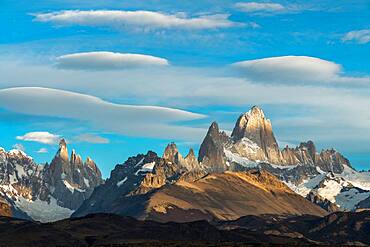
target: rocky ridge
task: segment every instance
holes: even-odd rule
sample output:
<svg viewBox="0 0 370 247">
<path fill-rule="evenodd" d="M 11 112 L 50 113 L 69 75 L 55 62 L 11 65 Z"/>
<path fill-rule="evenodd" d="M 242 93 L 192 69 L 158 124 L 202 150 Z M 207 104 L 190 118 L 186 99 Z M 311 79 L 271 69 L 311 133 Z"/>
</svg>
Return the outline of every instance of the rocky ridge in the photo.
<svg viewBox="0 0 370 247">
<path fill-rule="evenodd" d="M 92 194 L 72 216 L 86 215 L 90 213 L 105 212 L 111 212 L 115 206 L 119 207 L 118 201 L 123 197 L 133 197 L 151 193 L 153 191 L 162 187 L 167 184 L 172 184 L 179 180 L 188 181 L 193 181 L 206 174 L 205 169 L 198 163 L 193 150 L 189 150 L 188 154 L 184 159 L 178 150 L 176 144 L 170 143 L 166 148 L 162 157 L 151 151 L 146 154 L 140 154 L 130 158 L 123 164 L 118 164 L 112 171 L 110 176 L 103 185 L 97 187 Z"/>
<path fill-rule="evenodd" d="M 14 217 L 37 220 L 42 222 L 53 221 L 69 217 L 82 203 L 85 199 L 89 197 L 95 187 L 99 185 L 103 182 L 100 172 L 95 163 L 89 158 L 84 163 L 79 155 L 78 156 L 73 150 L 69 159 L 66 142 L 63 138 L 60 142 L 59 149 L 51 164 L 41 165 L 36 164 L 33 159 L 20 150 L 12 150 L 7 153 L 4 149 L 0 149 L 0 194 L 9 206 Z"/>
<path fill-rule="evenodd" d="M 132 216 L 141 219 L 150 219 L 158 221 L 176 221 L 181 222 L 205 219 L 210 220 L 215 219 L 224 220 L 235 219 L 247 214 L 306 214 L 323 215 L 327 212 L 294 193 L 290 188 L 268 172 L 263 171 L 233 172 L 229 171 L 217 172 L 206 166 L 216 159 L 210 159 L 204 163 L 199 163 L 191 149 L 184 159 L 174 143 L 170 143 L 165 149 L 162 157 L 158 157 L 155 153 L 150 151 L 146 154 L 140 154 L 130 158 L 123 164 L 117 165 L 103 185 L 97 187 L 92 194 L 72 216 L 79 217 L 94 213 L 113 213 Z M 222 142 L 223 138 L 214 142 L 207 146 L 202 146 L 206 151 Z M 208 133 L 217 133 L 218 129 L 211 128 Z"/>
</svg>

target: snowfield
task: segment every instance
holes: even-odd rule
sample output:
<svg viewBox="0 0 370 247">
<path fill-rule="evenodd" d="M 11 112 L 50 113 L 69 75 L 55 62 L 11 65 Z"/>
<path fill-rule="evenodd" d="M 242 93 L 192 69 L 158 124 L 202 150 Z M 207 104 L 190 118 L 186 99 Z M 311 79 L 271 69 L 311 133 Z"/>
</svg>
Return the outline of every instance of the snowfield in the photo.
<svg viewBox="0 0 370 247">
<path fill-rule="evenodd" d="M 26 199 L 22 197 L 18 197 L 15 202 L 16 206 L 28 215 L 33 219 L 44 223 L 47 222 L 51 222 L 56 221 L 70 217 L 74 211 L 67 208 L 62 207 L 58 205 L 56 199 L 50 196 L 50 203 L 37 199 L 34 201 Z"/>
</svg>

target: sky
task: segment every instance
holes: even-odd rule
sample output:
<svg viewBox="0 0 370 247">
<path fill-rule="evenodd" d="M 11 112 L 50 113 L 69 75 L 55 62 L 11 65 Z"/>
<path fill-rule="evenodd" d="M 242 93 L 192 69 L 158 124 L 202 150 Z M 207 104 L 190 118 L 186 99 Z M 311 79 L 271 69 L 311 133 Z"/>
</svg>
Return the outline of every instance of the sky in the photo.
<svg viewBox="0 0 370 247">
<path fill-rule="evenodd" d="M 161 155 L 167 143 L 175 141 L 184 156 L 191 147 L 197 151 L 212 121 L 217 121 L 221 129 L 227 132 L 231 131 L 239 115 L 247 111 L 254 105 L 259 105 L 272 122 L 275 135 L 281 147 L 298 145 L 301 141 L 314 140 L 318 150 L 334 148 L 346 156 L 357 169 L 370 169 L 370 6 L 369 0 L 260 1 L 237 1 L 209 0 L 187 1 L 163 0 L 128 1 L 100 0 L 91 1 L 53 0 L 36 1 L 20 0 L 1 0 L 0 13 L 0 145 L 6 149 L 22 149 L 39 163 L 50 162 L 58 148 L 58 140 L 63 137 L 67 140 L 69 149 L 74 148 L 85 160 L 88 155 L 97 163 L 106 178 L 117 163 L 123 163 L 128 157 L 151 150 Z"/>
</svg>

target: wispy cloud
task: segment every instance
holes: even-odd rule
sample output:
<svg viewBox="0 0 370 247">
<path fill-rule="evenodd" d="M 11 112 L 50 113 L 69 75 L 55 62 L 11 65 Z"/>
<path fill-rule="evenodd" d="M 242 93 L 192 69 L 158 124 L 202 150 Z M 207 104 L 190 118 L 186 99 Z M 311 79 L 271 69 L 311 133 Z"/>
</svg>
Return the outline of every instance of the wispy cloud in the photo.
<svg viewBox="0 0 370 247">
<path fill-rule="evenodd" d="M 271 2 L 239 2 L 235 4 L 235 8 L 240 11 L 247 13 L 251 15 L 275 15 L 279 14 L 296 13 L 306 10 L 318 10 L 311 6 L 305 5 L 306 6 L 295 4 L 283 4 Z"/>
<path fill-rule="evenodd" d="M 40 154 L 48 153 L 48 150 L 45 148 L 41 148 L 36 152 Z"/>
<path fill-rule="evenodd" d="M 144 30 L 159 29 L 172 29 L 195 30 L 209 29 L 228 28 L 242 25 L 241 23 L 237 23 L 228 19 L 229 15 L 225 14 L 208 15 L 204 15 L 193 17 L 188 17 L 185 13 L 169 14 L 159 12 L 138 10 L 139 11 L 107 10 L 92 10 L 88 11 L 78 10 L 65 10 L 67 11 L 62 11 L 46 13 L 39 13 L 35 14 L 35 21 L 42 22 L 50 22 L 57 25 L 65 26 L 70 25 L 93 26 L 98 26 L 111 27 L 121 29 L 132 28 L 136 28 Z"/>
<path fill-rule="evenodd" d="M 81 134 L 76 137 L 75 136 L 75 141 L 80 142 L 94 143 L 99 144 L 108 144 L 110 142 L 109 139 L 106 138 L 98 135 L 92 134 Z"/>
<path fill-rule="evenodd" d="M 66 91 L 47 88 L 31 87 L 25 87 L 23 88 L 12 88 L 0 90 L 0 107 L 16 112 L 21 113 L 39 116 L 48 116 L 62 118 L 67 118 L 85 121 L 93 125 L 99 129 L 107 130 L 126 135 L 131 136 L 166 138 L 171 139 L 175 137 L 187 139 L 191 140 L 198 137 L 204 130 L 174 124 L 177 122 L 184 121 L 189 121 L 204 118 L 204 115 L 176 109 L 154 106 L 146 106 L 114 104 L 93 96 Z M 22 136 L 18 136 L 17 139 L 28 141 L 35 141 L 47 144 L 53 144 L 60 137 L 46 132 L 32 132 Z"/>
<path fill-rule="evenodd" d="M 346 42 L 351 41 L 357 42 L 357 43 L 361 44 L 365 44 L 370 42 L 370 29 L 365 29 L 361 30 L 357 30 L 351 31 L 347 33 L 343 36 L 342 41 Z"/>
<path fill-rule="evenodd" d="M 17 140 L 28 141 L 37 142 L 45 144 L 53 145 L 59 142 L 60 136 L 44 131 L 40 131 L 38 132 L 29 132 L 25 134 L 22 136 L 17 136 L 16 138 Z M 0 92 L 2 91 L 1 89 Z M 45 107 L 47 104 L 44 106 Z"/>
<path fill-rule="evenodd" d="M 162 66 L 170 65 L 166 59 L 148 55 L 138 54 L 126 54 L 101 51 L 99 52 L 90 52 L 69 54 L 61 56 L 56 59 L 58 68 L 67 69 L 100 70 L 112 70 L 143 67 Z"/>
<path fill-rule="evenodd" d="M 19 143 L 17 143 L 12 146 L 12 147 L 17 150 L 23 151 L 24 152 L 25 151 L 25 147 L 21 144 Z"/>
<path fill-rule="evenodd" d="M 239 2 L 235 4 L 235 7 L 242 11 L 250 13 L 261 12 L 280 12 L 286 10 L 286 8 L 282 5 L 278 3 L 267 3 L 249 2 Z"/>
</svg>

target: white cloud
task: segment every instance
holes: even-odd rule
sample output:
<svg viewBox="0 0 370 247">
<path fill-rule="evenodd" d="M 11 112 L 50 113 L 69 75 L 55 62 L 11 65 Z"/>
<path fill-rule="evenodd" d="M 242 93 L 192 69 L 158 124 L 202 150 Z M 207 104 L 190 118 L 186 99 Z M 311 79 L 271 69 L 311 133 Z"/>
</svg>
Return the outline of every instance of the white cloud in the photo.
<svg viewBox="0 0 370 247">
<path fill-rule="evenodd" d="M 17 136 L 16 138 L 17 140 L 30 141 L 37 142 L 45 144 L 53 145 L 59 142 L 60 136 L 44 131 L 40 131 L 38 132 L 29 132 L 22 136 Z M 47 107 L 48 102 L 44 102 L 46 105 L 43 107 Z M 0 100 L 1 102 L 4 98 L 0 96 Z M 0 95 L 1 93 L 4 90 L 0 90 Z"/>
<path fill-rule="evenodd" d="M 286 8 L 282 5 L 278 3 L 267 3 L 249 2 L 239 2 L 235 4 L 235 7 L 242 11 L 250 13 L 259 12 L 280 12 L 286 10 Z"/>
<path fill-rule="evenodd" d="M 102 10 L 92 10 L 88 11 L 76 10 L 65 10 L 67 11 L 62 11 L 46 13 L 41 13 L 35 14 L 35 21 L 44 22 L 50 22 L 60 26 L 70 25 L 93 26 L 99 26 L 112 27 L 121 29 L 130 28 L 136 28 L 145 30 L 158 29 L 178 29 L 199 30 L 206 29 L 227 28 L 241 25 L 240 23 L 236 23 L 228 19 L 229 16 L 225 14 L 207 15 L 192 17 L 187 17 L 184 13 L 172 14 L 168 14 L 150 11 L 142 11 Z"/>
<path fill-rule="evenodd" d="M 23 152 L 25 151 L 25 147 L 21 144 L 19 143 L 17 143 L 12 146 L 12 147 L 17 150 L 19 150 Z"/>
<path fill-rule="evenodd" d="M 341 86 L 332 87 L 330 83 L 312 83 L 308 85 L 297 82 L 266 83 L 260 79 L 230 76 L 230 71 L 224 71 L 220 68 L 206 68 L 198 69 L 167 66 L 151 70 L 142 70 L 112 71 L 88 71 L 60 70 L 44 65 L 30 65 L 26 63 L 15 63 L 8 59 L 5 63 L 0 61 L 0 87 L 29 86 L 51 87 L 93 95 L 106 99 L 113 99 L 117 102 L 129 99 L 132 104 L 160 105 L 190 109 L 194 107 L 206 111 L 208 106 L 229 106 L 247 110 L 252 105 L 258 105 L 272 107 L 280 114 L 272 118 L 274 126 L 278 126 L 277 139 L 295 143 L 307 139 L 313 139 L 319 144 L 325 142 L 326 146 L 333 146 L 343 150 L 362 150 L 369 151 L 370 143 L 370 99 L 369 95 L 370 83 L 365 86 L 366 76 L 361 86 L 341 71 Z M 195 130 L 190 127 L 192 133 L 187 137 L 188 130 L 175 132 L 171 134 L 164 133 L 163 138 L 176 139 L 184 141 L 195 141 L 199 143 L 207 130 Z M 207 128 L 208 120 L 203 121 L 187 122 L 187 126 L 197 126 Z M 98 127 L 106 127 L 93 120 L 89 123 L 96 123 L 91 131 L 99 133 Z M 119 118 L 114 129 L 122 122 L 122 128 L 126 128 L 126 122 Z M 91 119 L 95 113 L 90 106 L 82 113 L 91 112 Z M 22 99 L 24 96 L 14 96 L 9 104 L 17 103 L 13 98 Z M 226 127 L 232 128 L 234 123 L 222 124 L 221 128 Z M 3 96 L 0 92 L 0 107 L 2 107 Z M 149 117 L 145 121 L 149 127 L 151 121 Z M 20 102 L 24 104 L 16 107 L 21 108 L 29 103 Z M 119 129 L 111 133 L 123 133 Z M 78 110 L 69 105 L 69 109 Z M 42 124 L 36 128 L 45 128 Z M 307 119 L 308 115 L 315 120 Z M 53 102 L 53 97 L 47 102 Z M 215 110 L 210 110 L 211 116 Z M 137 118 L 143 114 L 137 113 Z M 161 136 L 162 130 L 156 136 Z M 34 100 L 39 97 L 36 93 Z M 14 71 L 23 71 L 15 74 Z M 149 132 L 148 128 L 143 133 Z M 53 110 L 52 104 L 49 110 Z M 223 118 L 211 118 L 215 120 Z"/>
<path fill-rule="evenodd" d="M 97 70 L 110 70 L 132 68 L 138 67 L 159 66 L 165 66 L 169 64 L 167 60 L 163 58 L 156 57 L 148 55 L 138 54 L 127 54 L 108 52 L 101 51 L 99 52 L 91 52 L 70 54 L 61 56 L 56 59 L 57 63 L 57 67 L 65 69 L 74 69 Z"/>
<path fill-rule="evenodd" d="M 36 152 L 38 153 L 42 153 L 40 154 L 47 153 L 48 153 L 48 150 L 45 148 L 41 148 Z"/>
<path fill-rule="evenodd" d="M 96 135 L 92 134 L 81 134 L 76 137 L 75 138 L 76 141 L 81 142 L 95 143 L 100 144 L 106 144 L 110 142 L 109 139 Z"/>
<path fill-rule="evenodd" d="M 281 14 L 294 13 L 298 13 L 304 11 L 318 11 L 322 9 L 317 5 L 313 5 L 308 3 L 302 4 L 298 4 L 292 3 L 288 4 L 284 4 L 269 2 L 239 2 L 234 5 L 237 10 L 247 13 L 250 15 L 254 15 L 265 16 Z"/>
<path fill-rule="evenodd" d="M 0 90 L 0 107 L 19 113 L 41 116 L 47 116 L 80 120 L 93 124 L 97 128 L 107 130 L 126 135 L 135 136 L 167 138 L 172 139 L 176 137 L 187 139 L 199 138 L 199 134 L 203 133 L 203 129 L 191 128 L 174 124 L 181 121 L 189 121 L 206 117 L 203 115 L 176 109 L 154 106 L 145 106 L 114 104 L 93 96 L 66 91 L 47 88 L 33 87 L 24 87 L 22 88 L 12 88 Z M 20 140 L 35 141 L 48 144 L 55 143 L 58 137 L 47 132 L 32 132 L 16 138 Z"/>
<path fill-rule="evenodd" d="M 345 42 L 350 41 L 354 41 L 359 43 L 360 44 L 365 44 L 370 42 L 370 29 L 362 29 L 364 30 L 359 30 L 351 31 L 345 34 L 343 38 L 341 39 Z"/>
<path fill-rule="evenodd" d="M 370 86 L 370 77 L 346 77 L 342 75 L 342 66 L 333 62 L 317 58 L 304 56 L 283 56 L 281 57 L 274 57 L 252 60 L 238 62 L 233 64 L 233 67 L 237 68 L 244 76 L 253 80 L 268 83 L 296 84 L 325 83 L 352 84 L 365 85 Z"/>
</svg>

